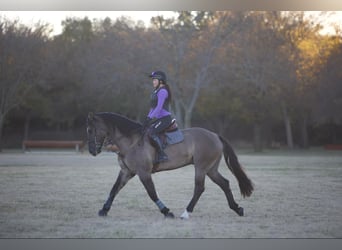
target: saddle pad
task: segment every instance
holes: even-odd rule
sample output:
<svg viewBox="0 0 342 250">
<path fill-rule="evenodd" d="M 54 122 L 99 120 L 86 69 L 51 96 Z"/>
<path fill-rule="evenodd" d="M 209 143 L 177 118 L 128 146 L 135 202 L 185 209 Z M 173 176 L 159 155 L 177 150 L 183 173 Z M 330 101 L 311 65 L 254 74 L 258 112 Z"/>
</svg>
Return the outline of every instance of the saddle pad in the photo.
<svg viewBox="0 0 342 250">
<path fill-rule="evenodd" d="M 184 140 L 184 136 L 181 130 L 178 129 L 172 132 L 167 132 L 165 133 L 166 137 L 167 144 L 170 145 L 179 143 L 183 141 Z"/>
</svg>

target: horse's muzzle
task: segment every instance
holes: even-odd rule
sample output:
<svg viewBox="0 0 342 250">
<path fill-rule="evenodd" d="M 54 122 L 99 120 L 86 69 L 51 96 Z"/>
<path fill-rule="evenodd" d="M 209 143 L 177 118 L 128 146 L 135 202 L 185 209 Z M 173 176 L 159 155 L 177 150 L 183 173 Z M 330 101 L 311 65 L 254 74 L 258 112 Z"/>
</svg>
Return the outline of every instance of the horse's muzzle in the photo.
<svg viewBox="0 0 342 250">
<path fill-rule="evenodd" d="M 100 153 L 101 153 L 101 145 L 96 145 L 95 142 L 90 141 L 89 143 L 88 141 L 88 150 L 91 155 L 95 156 Z"/>
</svg>

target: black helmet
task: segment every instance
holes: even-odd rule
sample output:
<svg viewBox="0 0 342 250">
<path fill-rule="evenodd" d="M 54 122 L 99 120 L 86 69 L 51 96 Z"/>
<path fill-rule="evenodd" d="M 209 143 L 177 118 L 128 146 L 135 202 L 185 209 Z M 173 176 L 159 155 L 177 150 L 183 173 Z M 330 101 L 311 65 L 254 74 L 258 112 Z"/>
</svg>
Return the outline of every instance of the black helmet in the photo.
<svg viewBox="0 0 342 250">
<path fill-rule="evenodd" d="M 163 71 L 154 71 L 156 72 L 152 72 L 150 76 L 153 79 L 157 79 L 163 81 L 165 84 L 167 80 L 166 75 Z"/>
</svg>

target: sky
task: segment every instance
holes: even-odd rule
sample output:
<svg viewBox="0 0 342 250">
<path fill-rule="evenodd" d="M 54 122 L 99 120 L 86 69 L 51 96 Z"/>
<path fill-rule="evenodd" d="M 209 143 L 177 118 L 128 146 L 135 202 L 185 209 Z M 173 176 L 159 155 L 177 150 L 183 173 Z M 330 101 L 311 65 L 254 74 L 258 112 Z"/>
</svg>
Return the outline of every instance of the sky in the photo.
<svg viewBox="0 0 342 250">
<path fill-rule="evenodd" d="M 18 20 L 24 24 L 29 26 L 39 22 L 51 24 L 53 29 L 52 35 L 56 35 L 61 33 L 62 29 L 61 22 L 68 17 L 72 17 L 83 18 L 87 16 L 90 20 L 97 19 L 103 19 L 107 17 L 111 18 L 113 21 L 119 17 L 124 16 L 131 17 L 135 21 L 143 21 L 147 27 L 150 22 L 150 19 L 155 16 L 161 15 L 167 17 L 175 16 L 175 12 L 171 11 L 0 11 L 0 15 L 7 18 L 11 20 Z"/>
<path fill-rule="evenodd" d="M 175 16 L 175 12 L 171 11 L 0 11 L 0 17 L 5 17 L 12 20 L 18 19 L 22 23 L 26 25 L 30 26 L 38 22 L 47 23 L 51 25 L 53 29 L 52 35 L 56 35 L 61 33 L 62 29 L 61 22 L 68 17 L 72 17 L 83 18 L 87 16 L 90 20 L 97 19 L 103 19 L 108 17 L 114 20 L 119 17 L 124 16 L 130 17 L 136 21 L 143 21 L 147 27 L 150 22 L 151 17 L 161 15 L 168 17 Z M 326 24 L 327 28 L 326 27 L 325 32 L 329 32 L 333 33 L 333 29 L 328 27 L 330 23 L 338 23 L 342 30 L 342 11 L 332 11 L 329 15 L 320 20 L 322 24 Z M 312 15 L 316 16 L 321 12 L 317 11 L 309 11 L 307 15 Z"/>
</svg>

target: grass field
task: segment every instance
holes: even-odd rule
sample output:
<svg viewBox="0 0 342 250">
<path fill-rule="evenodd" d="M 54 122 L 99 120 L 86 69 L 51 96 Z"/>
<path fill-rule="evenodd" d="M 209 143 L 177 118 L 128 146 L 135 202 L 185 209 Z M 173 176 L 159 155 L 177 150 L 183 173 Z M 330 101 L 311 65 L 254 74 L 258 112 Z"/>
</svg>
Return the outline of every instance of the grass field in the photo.
<svg viewBox="0 0 342 250">
<path fill-rule="evenodd" d="M 219 171 L 230 180 L 232 190 L 236 200 L 245 210 L 245 217 L 238 217 L 228 206 L 223 191 L 207 178 L 206 189 L 189 220 L 173 219 L 165 219 L 151 200 L 137 177 L 133 178 L 118 195 L 107 217 L 98 217 L 97 213 L 106 199 L 119 171 L 116 154 L 106 152 L 94 158 L 87 153 L 36 151 L 25 153 L 0 153 L 0 238 L 342 238 L 342 153 L 338 151 L 311 150 L 307 151 L 289 152 L 277 151 L 260 154 L 240 152 L 239 158 L 247 173 L 255 185 L 255 191 L 250 198 L 243 199 L 239 193 L 237 181 L 222 161 Z M 192 197 L 194 172 L 192 165 L 176 170 L 159 173 L 153 175 L 158 195 L 178 218 Z"/>
</svg>

